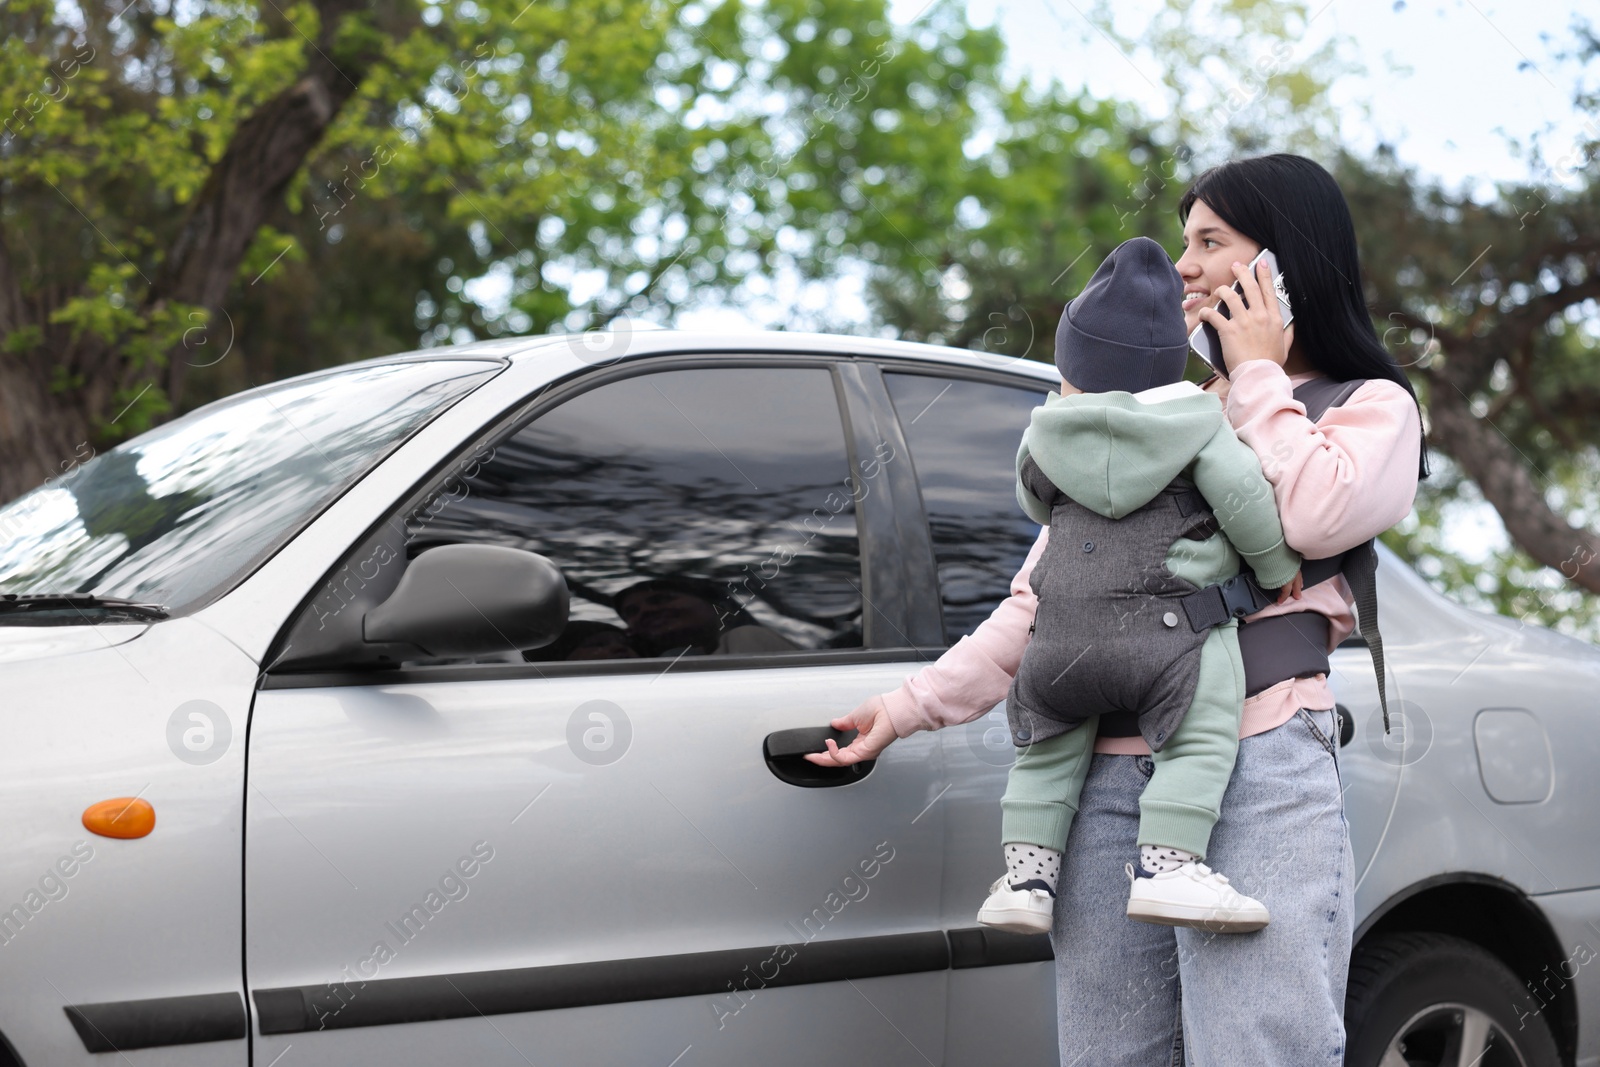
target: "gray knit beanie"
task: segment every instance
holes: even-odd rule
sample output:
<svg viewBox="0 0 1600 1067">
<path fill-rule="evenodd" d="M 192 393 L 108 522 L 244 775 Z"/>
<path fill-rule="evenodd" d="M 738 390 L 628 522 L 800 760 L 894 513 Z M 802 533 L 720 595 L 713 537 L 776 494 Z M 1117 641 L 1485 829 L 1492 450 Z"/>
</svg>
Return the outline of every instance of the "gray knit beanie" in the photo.
<svg viewBox="0 0 1600 1067">
<path fill-rule="evenodd" d="M 1088 393 L 1116 391 L 1136 392 L 1182 380 L 1189 345 L 1182 308 L 1183 283 L 1170 257 L 1158 243 L 1146 237 L 1135 237 L 1116 248 L 1098 268 L 1083 291 L 1065 307 L 1056 336 L 1056 364 L 1064 380 Z"/>
</svg>

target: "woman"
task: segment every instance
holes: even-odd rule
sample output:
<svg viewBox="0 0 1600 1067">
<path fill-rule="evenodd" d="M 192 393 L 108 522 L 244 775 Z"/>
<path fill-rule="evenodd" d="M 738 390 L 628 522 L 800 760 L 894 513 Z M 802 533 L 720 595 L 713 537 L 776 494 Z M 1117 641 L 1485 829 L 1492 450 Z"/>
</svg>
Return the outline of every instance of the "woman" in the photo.
<svg viewBox="0 0 1600 1067">
<path fill-rule="evenodd" d="M 1136 853 L 1138 798 L 1154 767 L 1141 738 L 1101 736 L 1061 869 L 1054 923 L 1062 1062 L 1138 1066 L 1174 1063 L 1174 1050 L 1184 1045 L 1198 1067 L 1339 1065 L 1344 1058 L 1343 999 L 1352 935 L 1353 869 L 1338 777 L 1334 699 L 1324 674 L 1295 678 L 1287 667 L 1245 702 L 1238 758 L 1206 859 L 1271 908 L 1274 921 L 1257 935 L 1223 935 L 1131 922 L 1124 915 L 1126 859 Z M 1417 401 L 1404 374 L 1379 342 L 1365 304 L 1353 226 L 1342 194 L 1327 171 L 1301 156 L 1276 155 L 1230 162 L 1202 174 L 1182 200 L 1184 312 L 1190 329 L 1205 321 L 1217 329 L 1229 375 L 1204 384 L 1222 397 L 1230 423 L 1263 462 L 1290 545 L 1309 559 L 1338 555 L 1377 535 L 1407 515 L 1427 461 Z M 898 736 L 974 720 L 1003 699 L 1023 654 L 1036 602 L 1029 578 L 1049 531 L 1044 530 L 1012 583 L 1011 594 L 981 626 L 895 692 L 872 698 L 833 725 L 861 730 L 852 745 L 807 758 L 845 765 L 875 756 Z M 1349 587 L 1338 575 L 1246 620 L 1304 611 L 1326 616 L 1330 650 L 1354 630 Z M 1292 389 L 1319 377 L 1366 382 L 1313 423 Z M 1245 266 L 1263 246 L 1275 251 L 1295 319 L 1284 329 L 1265 266 L 1253 277 Z"/>
</svg>

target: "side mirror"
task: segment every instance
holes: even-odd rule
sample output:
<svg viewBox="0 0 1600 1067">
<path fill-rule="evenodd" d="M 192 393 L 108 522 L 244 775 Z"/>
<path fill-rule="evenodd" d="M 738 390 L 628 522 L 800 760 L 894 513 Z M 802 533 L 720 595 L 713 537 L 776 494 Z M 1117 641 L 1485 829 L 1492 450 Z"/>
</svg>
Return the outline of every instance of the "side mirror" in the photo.
<svg viewBox="0 0 1600 1067">
<path fill-rule="evenodd" d="M 445 545 L 426 550 L 411 561 L 390 597 L 364 615 L 361 635 L 367 643 L 412 645 L 428 656 L 469 656 L 542 647 L 555 640 L 567 624 L 570 594 L 560 570 L 544 556 L 519 549 L 481 545 Z"/>
</svg>

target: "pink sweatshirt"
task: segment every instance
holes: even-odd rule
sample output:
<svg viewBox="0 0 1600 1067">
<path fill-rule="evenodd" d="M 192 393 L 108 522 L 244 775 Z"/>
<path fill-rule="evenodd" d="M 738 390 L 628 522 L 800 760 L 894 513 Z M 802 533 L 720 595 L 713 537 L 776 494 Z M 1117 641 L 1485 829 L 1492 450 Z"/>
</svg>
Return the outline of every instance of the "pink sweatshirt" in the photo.
<svg viewBox="0 0 1600 1067">
<path fill-rule="evenodd" d="M 1272 486 L 1288 544 L 1309 559 L 1340 553 L 1388 529 L 1409 513 L 1415 496 L 1420 446 L 1420 424 L 1416 404 L 1403 388 L 1386 380 L 1369 380 L 1342 405 L 1328 409 L 1317 424 L 1310 421 L 1291 390 L 1316 374 L 1287 375 L 1277 363 L 1254 359 L 1236 370 L 1231 381 L 1216 379 L 1205 387 L 1223 398 L 1225 412 L 1239 437 L 1255 451 Z M 1005 698 L 1024 653 L 1037 604 L 1030 582 L 1031 570 L 1047 545 L 1048 527 L 1044 527 L 1011 584 L 1010 594 L 978 628 L 883 698 L 897 736 L 969 722 L 989 712 Z M 1310 678 L 1285 680 L 1245 700 L 1240 737 L 1267 731 L 1290 719 L 1299 708 L 1332 709 L 1335 701 L 1323 674 Z M 1265 608 L 1250 619 L 1299 611 L 1319 611 L 1330 618 L 1330 651 L 1354 630 L 1353 597 L 1341 576 L 1305 590 L 1304 598 Z M 1143 754 L 1150 752 L 1141 737 L 1098 739 L 1096 752 Z"/>
</svg>

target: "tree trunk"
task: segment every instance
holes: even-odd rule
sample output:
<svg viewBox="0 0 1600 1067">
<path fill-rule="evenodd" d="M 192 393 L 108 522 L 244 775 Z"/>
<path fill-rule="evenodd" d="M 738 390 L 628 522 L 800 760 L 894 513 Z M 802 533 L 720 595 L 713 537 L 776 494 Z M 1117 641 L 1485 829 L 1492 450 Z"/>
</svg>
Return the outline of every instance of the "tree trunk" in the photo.
<svg viewBox="0 0 1600 1067">
<path fill-rule="evenodd" d="M 282 197 L 285 188 L 321 140 L 329 124 L 354 93 L 362 72 L 347 73 L 323 58 L 315 57 L 305 76 L 277 96 L 263 103 L 236 131 L 225 152 L 212 169 L 169 252 L 146 300 L 151 307 L 168 301 L 199 305 L 207 310 L 214 325 L 223 319 L 223 302 L 256 235 Z M 178 403 L 190 363 L 182 347 L 169 355 L 165 386 L 169 400 Z"/>
<path fill-rule="evenodd" d="M 1512 539 L 1540 563 L 1559 570 L 1563 576 L 1591 592 L 1600 593 L 1600 536 L 1566 522 L 1548 503 L 1526 461 L 1510 441 L 1487 420 L 1474 415 L 1465 396 L 1441 373 L 1432 373 L 1428 408 L 1431 440 L 1452 457 L 1480 489 L 1485 499 L 1496 509 Z"/>
<path fill-rule="evenodd" d="M 206 308 L 215 326 L 225 318 L 224 302 L 255 235 L 281 201 L 285 188 L 321 141 L 330 123 L 354 93 L 377 52 L 371 47 L 337 64 L 330 56 L 342 16 L 363 6 L 363 0 L 317 0 L 323 30 L 309 52 L 305 72 L 294 84 L 261 105 L 241 123 L 192 204 L 142 303 L 146 312 L 174 303 Z M 127 381 L 128 364 L 116 349 L 90 351 L 48 323 L 49 312 L 59 301 L 45 300 L 32 309 L 22 300 L 8 250 L 0 232 L 0 338 L 34 324 L 44 332 L 43 343 L 32 352 L 0 352 L 0 496 L 2 503 L 75 466 L 94 454 L 89 427 L 112 416 L 119 388 L 137 390 L 140 383 Z M 193 353 L 180 346 L 170 353 L 161 383 L 171 404 L 179 402 Z M 65 394 L 51 388 L 52 375 L 63 369 L 75 370 L 88 384 Z"/>
<path fill-rule="evenodd" d="M 0 455 L 7 459 L 0 467 L 0 503 L 8 502 L 52 477 L 68 472 L 93 455 L 88 422 L 80 411 L 49 390 L 45 380 L 16 355 L 0 353 Z M 0 542 L 9 535 L 0 528 Z"/>
</svg>

